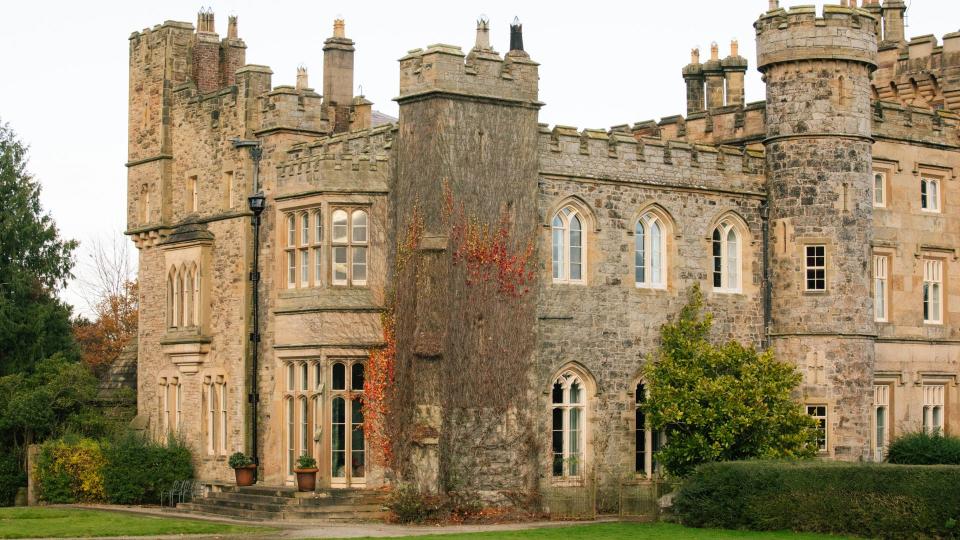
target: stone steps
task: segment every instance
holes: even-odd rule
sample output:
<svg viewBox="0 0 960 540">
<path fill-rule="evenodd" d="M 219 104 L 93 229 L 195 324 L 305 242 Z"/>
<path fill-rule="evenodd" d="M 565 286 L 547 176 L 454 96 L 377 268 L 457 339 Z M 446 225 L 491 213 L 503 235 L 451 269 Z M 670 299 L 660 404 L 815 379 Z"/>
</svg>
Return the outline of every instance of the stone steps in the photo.
<svg viewBox="0 0 960 540">
<path fill-rule="evenodd" d="M 292 488 L 264 486 L 247 487 L 225 486 L 221 491 L 209 493 L 206 497 L 178 505 L 177 510 L 208 516 L 215 516 L 243 520 L 266 521 L 296 521 L 341 522 L 382 520 L 387 514 L 384 507 L 385 495 L 377 491 L 354 489 L 330 489 L 306 493 L 298 492 Z"/>
</svg>

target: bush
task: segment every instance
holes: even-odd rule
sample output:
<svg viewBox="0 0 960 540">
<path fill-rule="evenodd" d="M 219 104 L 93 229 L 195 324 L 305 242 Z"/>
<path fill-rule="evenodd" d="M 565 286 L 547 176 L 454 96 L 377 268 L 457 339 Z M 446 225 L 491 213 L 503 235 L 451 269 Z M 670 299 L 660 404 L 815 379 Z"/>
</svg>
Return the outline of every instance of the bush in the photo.
<svg viewBox="0 0 960 540">
<path fill-rule="evenodd" d="M 45 501 L 55 503 L 91 502 L 102 502 L 105 498 L 103 471 L 105 462 L 100 444 L 94 440 L 82 438 L 73 438 L 48 441 L 41 445 L 37 467 L 37 475 L 39 486 L 39 496 Z"/>
<path fill-rule="evenodd" d="M 410 484 L 401 484 L 393 489 L 386 505 L 393 515 L 395 521 L 402 523 L 420 523 L 437 517 L 444 511 L 444 505 L 440 497 L 422 493 L 414 486 Z"/>
<path fill-rule="evenodd" d="M 789 530 L 890 538 L 924 537 L 959 538 L 957 523 L 960 517 L 960 467 L 838 463 L 834 462 L 775 462 L 750 461 L 705 464 L 698 468 L 682 485 L 674 500 L 673 510 L 683 524 L 698 527 L 762 530 Z"/>
<path fill-rule="evenodd" d="M 228 462 L 229 467 L 235 469 L 240 468 L 247 467 L 253 464 L 253 460 L 242 452 L 235 452 L 229 457 Z"/>
<path fill-rule="evenodd" d="M 189 448 L 174 437 L 170 437 L 165 445 L 135 433 L 129 433 L 118 437 L 105 445 L 104 450 L 107 466 L 104 470 L 104 482 L 109 502 L 116 504 L 138 504 L 159 502 L 160 493 L 170 487 L 175 481 L 193 478 L 193 468 Z"/>
<path fill-rule="evenodd" d="M 11 506 L 14 502 L 18 488 L 26 486 L 27 482 L 26 476 L 21 469 L 18 453 L 7 450 L 0 454 L 0 506 Z"/>
<path fill-rule="evenodd" d="M 889 445 L 887 459 L 888 463 L 920 465 L 960 465 L 960 437 L 951 437 L 940 435 L 935 435 L 919 432 L 907 434 L 895 440 Z"/>
</svg>

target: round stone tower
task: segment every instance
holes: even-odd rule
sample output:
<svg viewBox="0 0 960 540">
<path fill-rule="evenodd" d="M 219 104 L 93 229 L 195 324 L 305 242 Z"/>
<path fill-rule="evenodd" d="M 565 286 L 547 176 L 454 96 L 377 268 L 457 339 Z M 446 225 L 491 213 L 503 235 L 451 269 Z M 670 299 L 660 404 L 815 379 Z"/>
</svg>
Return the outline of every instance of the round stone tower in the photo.
<svg viewBox="0 0 960 540">
<path fill-rule="evenodd" d="M 837 459 L 855 460 L 869 456 L 875 335 L 871 289 L 872 198 L 871 185 L 872 157 L 870 75 L 877 63 L 877 41 L 874 18 L 866 10 L 826 5 L 821 17 L 812 5 L 780 10 L 774 1 L 772 8 L 755 23 L 759 68 L 766 84 L 766 155 L 771 243 L 769 253 L 771 297 L 770 343 L 779 359 L 795 362 L 803 374 L 802 399 L 808 413 L 819 418 L 823 425 L 822 452 Z"/>
</svg>

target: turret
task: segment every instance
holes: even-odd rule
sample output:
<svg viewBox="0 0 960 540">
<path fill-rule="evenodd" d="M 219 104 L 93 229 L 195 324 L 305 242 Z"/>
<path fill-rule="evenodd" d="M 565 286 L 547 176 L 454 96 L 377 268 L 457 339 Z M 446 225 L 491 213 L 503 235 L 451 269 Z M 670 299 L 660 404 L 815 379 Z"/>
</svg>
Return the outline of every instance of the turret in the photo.
<svg viewBox="0 0 960 540">
<path fill-rule="evenodd" d="M 824 6 L 822 18 L 811 5 L 767 11 L 756 23 L 758 65 L 766 84 L 766 138 L 764 142 L 767 164 L 770 231 L 770 274 L 771 319 L 767 337 L 778 358 L 795 362 L 805 375 L 802 391 L 804 403 L 828 412 L 822 452 L 838 459 L 856 460 L 869 455 L 870 421 L 876 329 L 873 319 L 869 273 L 873 224 L 871 189 L 872 146 L 870 77 L 877 64 L 877 43 L 874 19 L 868 11 L 842 6 Z"/>
<path fill-rule="evenodd" d="M 345 23 L 343 19 L 335 19 L 333 35 L 324 42 L 323 87 L 323 101 L 334 133 L 349 130 L 350 109 L 353 97 L 354 75 L 354 42 L 345 36 Z"/>
</svg>

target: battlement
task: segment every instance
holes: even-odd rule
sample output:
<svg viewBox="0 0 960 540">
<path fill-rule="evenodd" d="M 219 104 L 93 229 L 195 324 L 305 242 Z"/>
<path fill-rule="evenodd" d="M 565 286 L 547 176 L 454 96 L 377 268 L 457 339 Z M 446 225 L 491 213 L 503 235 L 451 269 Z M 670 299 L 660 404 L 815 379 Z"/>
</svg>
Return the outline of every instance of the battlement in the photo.
<svg viewBox="0 0 960 540">
<path fill-rule="evenodd" d="M 373 128 L 334 135 L 295 145 L 288 150 L 286 159 L 277 165 L 277 176 L 278 196 L 314 190 L 386 192 L 390 155 L 396 128 L 396 124 L 384 124 Z"/>
<path fill-rule="evenodd" d="M 825 5 L 819 15 L 815 6 L 796 6 L 789 9 L 777 8 L 764 14 L 754 23 L 757 39 L 758 68 L 761 72 L 776 64 L 808 60 L 853 61 L 875 67 L 877 46 L 876 17 L 868 10 L 854 7 Z"/>
<path fill-rule="evenodd" d="M 960 31 L 943 35 L 941 46 L 934 35 L 917 36 L 904 43 L 882 43 L 878 56 L 878 68 L 873 77 L 872 84 L 875 97 L 887 101 L 896 101 L 907 106 L 936 109 L 941 108 L 960 113 Z"/>
<path fill-rule="evenodd" d="M 689 113 L 686 117 L 678 115 L 664 117 L 658 121 L 648 120 L 634 123 L 632 126 L 626 125 L 613 126 L 612 131 L 629 131 L 637 137 L 651 137 L 666 140 L 681 139 L 692 142 L 714 145 L 744 145 L 761 142 L 765 135 L 765 101 L 748 103 L 744 106 L 729 106 L 703 111 Z"/>
<path fill-rule="evenodd" d="M 464 54 L 459 46 L 435 44 L 423 49 L 414 49 L 400 59 L 400 94 L 397 100 L 401 102 L 431 94 L 439 93 L 516 102 L 538 107 L 542 104 L 538 101 L 538 64 L 532 61 L 522 49 L 512 50 L 502 57 L 489 46 L 486 21 L 478 21 L 478 44 L 468 54 Z"/>
<path fill-rule="evenodd" d="M 657 182 L 683 187 L 742 191 L 759 194 L 764 190 L 764 151 L 724 145 L 709 145 L 645 136 L 637 136 L 624 125 L 609 130 L 587 129 L 558 125 L 551 128 L 545 124 L 539 124 L 539 150 L 542 173 L 630 182 Z"/>
<path fill-rule="evenodd" d="M 952 111 L 906 106 L 896 102 L 882 101 L 875 101 L 873 105 L 873 134 L 876 139 L 889 139 L 939 147 L 949 147 L 960 150 L 960 115 Z"/>
</svg>

